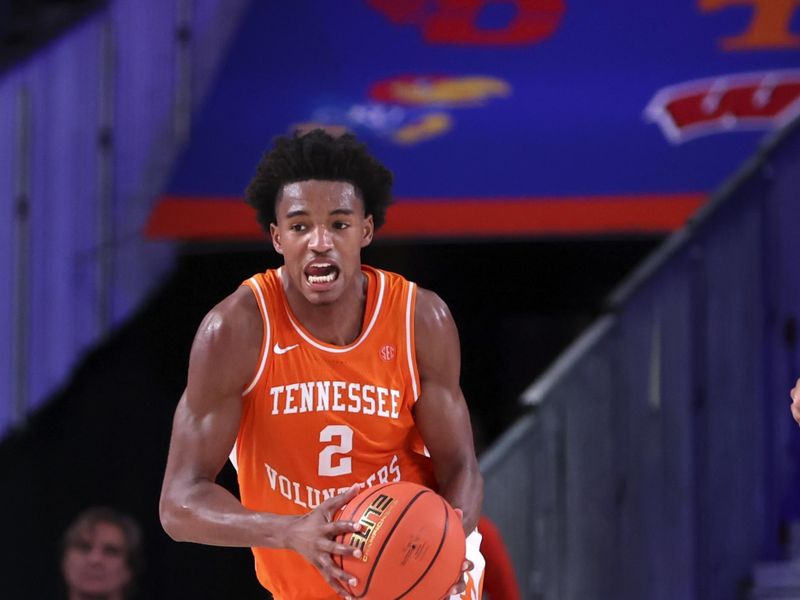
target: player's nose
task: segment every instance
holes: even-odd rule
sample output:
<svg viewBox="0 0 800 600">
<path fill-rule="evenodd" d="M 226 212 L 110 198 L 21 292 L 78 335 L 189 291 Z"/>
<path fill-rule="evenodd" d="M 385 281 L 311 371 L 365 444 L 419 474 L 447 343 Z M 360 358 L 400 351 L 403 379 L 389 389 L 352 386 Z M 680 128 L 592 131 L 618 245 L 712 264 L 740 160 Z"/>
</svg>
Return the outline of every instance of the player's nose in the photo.
<svg viewBox="0 0 800 600">
<path fill-rule="evenodd" d="M 332 248 L 332 237 L 330 232 L 327 227 L 321 225 L 314 228 L 311 233 L 310 245 L 311 249 L 317 252 L 324 252 Z"/>
</svg>

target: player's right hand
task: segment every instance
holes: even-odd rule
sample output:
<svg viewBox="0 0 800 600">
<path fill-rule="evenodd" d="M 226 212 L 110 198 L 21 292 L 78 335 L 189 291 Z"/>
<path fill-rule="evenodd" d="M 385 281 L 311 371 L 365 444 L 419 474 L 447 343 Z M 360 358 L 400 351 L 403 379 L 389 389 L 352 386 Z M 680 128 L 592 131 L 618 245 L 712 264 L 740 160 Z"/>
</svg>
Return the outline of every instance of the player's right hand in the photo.
<svg viewBox="0 0 800 600">
<path fill-rule="evenodd" d="M 349 600 L 351 596 L 339 582 L 347 582 L 351 587 L 357 584 L 356 578 L 337 567 L 332 558 L 332 554 L 350 555 L 360 559 L 361 551 L 349 545 L 342 544 L 335 541 L 336 536 L 360 530 L 360 526 L 357 522 L 343 520 L 333 521 L 334 516 L 340 508 L 357 495 L 360 490 L 359 485 L 354 485 L 347 492 L 327 499 L 312 511 L 299 517 L 288 526 L 286 547 L 299 552 L 313 565 L 318 569 L 326 581 L 336 593 Z"/>
<path fill-rule="evenodd" d="M 796 383 L 794 388 L 790 391 L 790 396 L 792 399 L 791 411 L 794 418 L 800 426 L 800 379 L 798 379 Z"/>
</svg>

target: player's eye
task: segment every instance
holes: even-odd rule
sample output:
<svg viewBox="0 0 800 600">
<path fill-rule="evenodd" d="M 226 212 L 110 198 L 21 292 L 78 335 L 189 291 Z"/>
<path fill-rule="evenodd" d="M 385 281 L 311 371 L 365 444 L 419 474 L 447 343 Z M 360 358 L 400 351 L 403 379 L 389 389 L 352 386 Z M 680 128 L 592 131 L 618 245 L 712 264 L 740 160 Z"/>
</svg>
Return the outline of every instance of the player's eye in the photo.
<svg viewBox="0 0 800 600">
<path fill-rule="evenodd" d="M 289 230 L 297 232 L 302 232 L 306 230 L 306 226 L 304 224 L 300 223 L 294 223 L 289 226 Z"/>
<path fill-rule="evenodd" d="M 333 225 L 334 229 L 342 230 L 347 228 L 351 225 L 349 223 L 341 221 L 335 221 Z"/>
</svg>

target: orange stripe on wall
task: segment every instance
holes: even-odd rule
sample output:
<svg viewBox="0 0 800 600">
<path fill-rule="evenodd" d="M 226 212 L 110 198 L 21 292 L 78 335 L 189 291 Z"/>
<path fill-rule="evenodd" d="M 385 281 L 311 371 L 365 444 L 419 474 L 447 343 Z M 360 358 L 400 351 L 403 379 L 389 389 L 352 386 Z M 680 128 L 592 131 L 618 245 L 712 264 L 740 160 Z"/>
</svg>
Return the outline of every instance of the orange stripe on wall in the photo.
<svg viewBox="0 0 800 600">
<path fill-rule="evenodd" d="M 674 230 L 684 224 L 688 218 L 705 200 L 706 194 L 683 194 L 666 196 L 626 198 L 612 197 L 599 197 L 556 199 L 542 199 L 484 200 L 470 199 L 454 201 L 405 201 L 390 208 L 382 235 L 390 236 L 435 235 L 513 235 L 574 234 L 620 232 L 662 232 Z"/>
<path fill-rule="evenodd" d="M 379 233 L 380 238 L 456 237 L 564 235 L 579 235 L 613 233 L 664 233 L 680 228 L 708 196 L 702 193 L 629 196 L 601 196 L 574 198 L 454 199 L 426 199 L 400 200 L 389 208 L 386 223 Z M 163 198 L 153 211 L 145 232 L 148 238 L 206 241 L 263 239 L 264 235 L 256 221 L 254 210 L 239 198 L 196 198 L 171 196 Z"/>
</svg>

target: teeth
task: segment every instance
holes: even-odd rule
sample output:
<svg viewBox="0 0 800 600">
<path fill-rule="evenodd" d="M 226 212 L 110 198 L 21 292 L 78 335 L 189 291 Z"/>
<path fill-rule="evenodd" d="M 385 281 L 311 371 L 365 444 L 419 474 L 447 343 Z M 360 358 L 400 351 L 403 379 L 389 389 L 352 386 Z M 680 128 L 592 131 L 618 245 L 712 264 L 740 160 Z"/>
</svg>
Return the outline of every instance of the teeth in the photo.
<svg viewBox="0 0 800 600">
<path fill-rule="evenodd" d="M 307 276 L 309 282 L 313 284 L 320 283 L 328 283 L 333 281 L 336 277 L 336 272 L 332 272 L 327 275 L 323 276 L 315 276 L 311 275 Z"/>
</svg>

